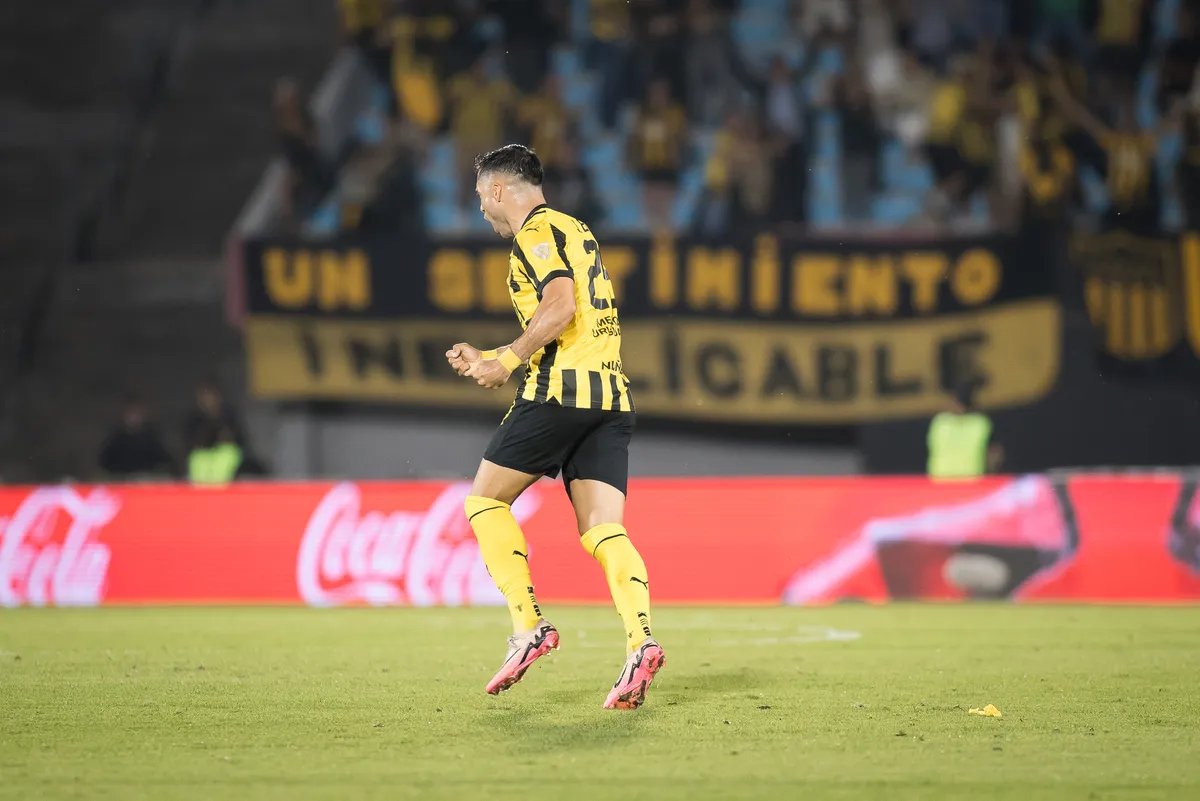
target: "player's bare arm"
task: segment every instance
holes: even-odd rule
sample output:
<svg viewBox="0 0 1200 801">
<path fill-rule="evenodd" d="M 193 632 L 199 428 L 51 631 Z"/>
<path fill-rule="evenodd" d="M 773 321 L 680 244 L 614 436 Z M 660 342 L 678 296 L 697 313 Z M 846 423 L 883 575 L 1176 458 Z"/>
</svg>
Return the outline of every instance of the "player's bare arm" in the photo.
<svg viewBox="0 0 1200 801">
<path fill-rule="evenodd" d="M 544 289 L 541 301 L 523 334 L 509 346 L 497 349 L 497 358 L 479 358 L 474 361 L 468 361 L 467 371 L 461 374 L 474 378 L 479 385 L 491 389 L 498 389 L 504 386 L 512 372 L 500 357 L 509 349 L 518 360 L 513 365 L 526 363 L 533 354 L 561 336 L 570 324 L 576 313 L 575 289 L 573 278 L 559 277 L 549 282 Z"/>
<path fill-rule="evenodd" d="M 541 302 L 522 335 L 515 340 L 510 347 L 523 363 L 528 361 L 532 355 L 562 335 L 570 324 L 576 314 L 575 284 L 572 278 L 560 277 L 552 280 L 544 287 Z"/>
</svg>

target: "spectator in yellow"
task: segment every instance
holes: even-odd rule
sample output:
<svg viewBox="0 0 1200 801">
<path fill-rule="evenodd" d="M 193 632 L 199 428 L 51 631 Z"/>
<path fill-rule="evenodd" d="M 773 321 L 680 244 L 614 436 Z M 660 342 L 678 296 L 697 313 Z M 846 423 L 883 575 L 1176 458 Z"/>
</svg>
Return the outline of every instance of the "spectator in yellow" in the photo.
<svg viewBox="0 0 1200 801">
<path fill-rule="evenodd" d="M 952 60 L 949 75 L 937 84 L 930 99 L 929 127 L 927 135 L 926 148 L 937 186 L 944 199 L 955 194 L 961 181 L 962 159 L 958 150 L 958 135 L 965 110 L 966 98 L 966 77 L 970 62 L 968 58 L 960 55 Z"/>
<path fill-rule="evenodd" d="M 418 126 L 428 134 L 440 128 L 443 118 L 443 101 L 435 59 L 429 55 L 419 52 L 418 41 L 439 45 L 453 35 L 455 28 L 453 20 L 440 16 L 419 19 L 408 14 L 396 18 L 390 26 L 393 43 L 391 55 L 391 79 L 394 91 L 404 118 Z"/>
<path fill-rule="evenodd" d="M 480 153 L 496 147 L 503 137 L 512 114 L 515 101 L 515 90 L 503 76 L 490 71 L 487 55 L 476 60 L 472 67 L 451 79 L 447 88 L 450 129 L 457 148 L 457 164 L 467 178 L 463 186 L 464 193 L 472 192 L 475 184 L 474 159 Z"/>
<path fill-rule="evenodd" d="M 712 146 L 704 168 L 704 191 L 696 218 L 696 236 L 724 234 L 728 227 L 730 214 L 730 202 L 732 178 L 731 173 L 735 150 L 745 126 L 744 113 L 739 110 L 728 115 L 723 126 L 715 133 Z"/>
<path fill-rule="evenodd" d="M 674 197 L 681 163 L 681 156 L 687 133 L 686 117 L 680 105 L 671 98 L 669 82 L 661 77 L 650 83 L 645 101 L 638 109 L 627 147 L 629 163 L 640 173 L 643 181 L 645 210 L 652 229 L 660 230 L 669 226 L 671 203 Z"/>
<path fill-rule="evenodd" d="M 561 83 L 555 75 L 549 74 L 543 80 L 539 92 L 522 100 L 518 106 L 517 121 L 524 134 L 524 140 L 528 141 L 541 160 L 544 167 L 559 166 L 561 145 L 566 141 L 569 118 L 568 111 L 561 97 Z"/>
<path fill-rule="evenodd" d="M 362 37 L 372 38 L 383 22 L 384 18 L 383 0 L 338 0 L 338 8 L 344 35 L 349 39 L 353 40 Z"/>
<path fill-rule="evenodd" d="M 244 453 L 236 442 L 233 433 L 227 429 L 222 429 L 218 434 L 215 441 L 205 446 L 199 445 L 191 450 L 188 459 L 188 477 L 192 484 L 204 486 L 220 486 L 228 484 L 235 480 L 243 463 Z"/>
<path fill-rule="evenodd" d="M 1085 134 L 1095 152 L 1092 159 L 1102 171 L 1109 199 L 1109 206 L 1102 223 L 1107 229 L 1124 228 L 1141 235 L 1156 234 L 1159 230 L 1162 195 L 1159 184 L 1156 160 L 1161 137 L 1178 129 L 1185 104 L 1180 100 L 1150 128 L 1142 128 L 1137 113 L 1137 97 L 1131 81 L 1119 80 L 1112 86 L 1115 125 L 1107 125 L 1073 96 L 1062 72 L 1051 59 L 1050 68 L 1053 76 L 1050 89 L 1065 117 Z"/>
<path fill-rule="evenodd" d="M 992 441 L 993 427 L 990 417 L 974 408 L 974 389 L 964 386 L 955 393 L 951 409 L 936 415 L 931 422 L 927 436 L 928 457 L 927 470 L 929 476 L 936 479 L 973 478 L 998 469 L 1002 459 L 1002 448 Z"/>
</svg>

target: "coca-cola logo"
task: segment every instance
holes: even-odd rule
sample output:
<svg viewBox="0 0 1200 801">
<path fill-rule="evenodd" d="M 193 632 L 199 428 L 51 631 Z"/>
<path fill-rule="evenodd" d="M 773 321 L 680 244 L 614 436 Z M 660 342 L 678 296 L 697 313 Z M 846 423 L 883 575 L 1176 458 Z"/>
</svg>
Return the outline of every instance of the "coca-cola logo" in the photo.
<svg viewBox="0 0 1200 801">
<path fill-rule="evenodd" d="M 316 506 L 305 529 L 297 559 L 297 584 L 302 599 L 312 606 L 332 606 L 351 604 L 433 606 L 495 605 L 504 603 L 480 557 L 477 543 L 463 513 L 463 504 L 471 489 L 468 482 L 452 483 L 424 510 L 364 510 L 361 489 L 350 482 L 335 485 Z M 541 504 L 534 486 L 513 505 L 513 512 L 520 523 L 530 518 Z"/>
<path fill-rule="evenodd" d="M 119 500 L 101 488 L 94 489 L 85 495 L 70 487 L 46 487 L 33 490 L 10 517 L 0 517 L 0 606 L 36 605 L 89 606 L 98 604 L 103 596 L 112 549 L 97 540 L 100 530 L 114 518 L 120 507 Z"/>
</svg>

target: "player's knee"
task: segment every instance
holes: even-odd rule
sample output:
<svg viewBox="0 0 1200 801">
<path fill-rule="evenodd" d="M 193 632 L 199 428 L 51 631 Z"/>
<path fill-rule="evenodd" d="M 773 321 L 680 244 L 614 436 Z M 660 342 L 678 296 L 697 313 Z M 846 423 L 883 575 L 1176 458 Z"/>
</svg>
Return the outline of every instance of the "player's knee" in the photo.
<svg viewBox="0 0 1200 801">
<path fill-rule="evenodd" d="M 598 526 L 609 524 L 622 526 L 625 507 L 625 494 L 619 489 L 604 482 L 593 480 L 576 480 L 571 483 L 571 495 L 577 519 L 580 536 Z"/>
<path fill-rule="evenodd" d="M 464 502 L 464 513 L 469 523 L 477 515 L 495 508 L 507 508 L 508 504 L 502 501 L 492 498 L 474 494 L 474 493 L 466 498 Z"/>
<path fill-rule="evenodd" d="M 581 537 L 590 531 L 600 526 L 612 525 L 619 526 L 623 525 L 623 510 L 615 509 L 591 509 L 581 512 L 577 512 L 577 518 L 578 530 Z"/>
</svg>

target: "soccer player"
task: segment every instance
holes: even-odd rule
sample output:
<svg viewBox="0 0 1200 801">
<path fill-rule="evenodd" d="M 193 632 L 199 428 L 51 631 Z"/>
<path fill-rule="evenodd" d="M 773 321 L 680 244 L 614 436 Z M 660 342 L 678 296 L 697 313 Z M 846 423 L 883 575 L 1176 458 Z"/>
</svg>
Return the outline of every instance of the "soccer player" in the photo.
<svg viewBox="0 0 1200 801">
<path fill-rule="evenodd" d="M 452 368 L 490 390 L 501 389 L 520 365 L 527 365 L 514 401 L 487 448 L 464 507 L 489 573 L 506 599 L 514 627 L 505 661 L 486 689 L 494 695 L 516 684 L 535 661 L 559 645 L 559 633 L 541 614 L 531 580 L 525 537 L 511 511 L 511 504 L 540 477 L 561 475 L 576 514 L 582 547 L 600 563 L 626 632 L 627 659 L 603 706 L 610 709 L 637 709 L 664 660 L 663 650 L 651 635 L 647 570 L 623 525 L 628 472 L 628 447 L 634 427 L 634 405 L 620 357 L 620 328 L 612 285 L 602 263 L 597 243 L 586 224 L 547 207 L 542 190 L 543 167 L 533 150 L 514 143 L 476 158 L 476 190 L 484 217 L 499 235 L 513 239 L 507 288 L 523 332 L 512 344 L 484 352 L 466 343 L 459 343 L 445 354 Z"/>
</svg>

